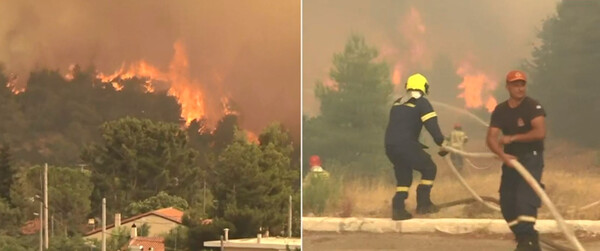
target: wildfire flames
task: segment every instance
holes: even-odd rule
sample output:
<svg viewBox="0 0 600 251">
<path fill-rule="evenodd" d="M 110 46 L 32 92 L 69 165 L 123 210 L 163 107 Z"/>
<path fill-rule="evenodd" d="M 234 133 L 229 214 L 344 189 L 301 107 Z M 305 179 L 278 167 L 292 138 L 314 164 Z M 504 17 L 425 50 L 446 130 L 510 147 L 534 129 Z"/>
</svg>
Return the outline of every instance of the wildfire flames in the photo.
<svg viewBox="0 0 600 251">
<path fill-rule="evenodd" d="M 10 73 L 12 74 L 9 74 L 8 79 L 6 86 L 7 87 L 12 91 L 15 95 L 21 93 L 25 91 L 25 88 L 17 88 L 16 85 L 18 81 L 18 76 L 14 74 Z"/>
<path fill-rule="evenodd" d="M 258 136 L 254 133 L 250 131 L 246 130 L 245 129 L 246 137 L 250 143 L 259 144 L 259 140 Z"/>
<path fill-rule="evenodd" d="M 392 77 L 392 83 L 397 86 L 402 82 L 402 74 L 404 70 L 403 71 L 403 66 L 401 62 L 397 62 L 395 66 L 394 67 Z"/>
<path fill-rule="evenodd" d="M 493 110 L 497 104 L 496 99 L 490 93 L 497 87 L 497 82 L 493 81 L 489 76 L 482 72 L 473 68 L 471 65 L 465 62 L 458 67 L 456 73 L 464 79 L 457 88 L 464 90 L 458 97 L 465 99 L 465 106 L 468 108 L 479 108 L 484 105 L 490 113 Z M 484 104 L 484 98 L 486 100 Z"/>
<path fill-rule="evenodd" d="M 123 64 L 120 69 L 111 74 L 98 73 L 96 76 L 104 82 L 110 83 L 117 92 L 123 88 L 116 80 L 130 79 L 134 77 L 143 78 L 147 79 L 145 85 L 146 91 L 150 93 L 155 92 L 155 86 L 151 83 L 154 81 L 163 81 L 170 84 L 168 95 L 175 96 L 182 109 L 181 116 L 186 122 L 187 126 L 194 120 L 198 120 L 206 116 L 206 106 L 204 102 L 204 93 L 199 84 L 190 76 L 188 60 L 185 47 L 181 42 L 174 43 L 174 56 L 170 63 L 168 71 L 164 72 L 144 60 L 137 61 L 127 66 Z"/>
<path fill-rule="evenodd" d="M 403 50 L 400 50 L 388 44 L 382 45 L 381 56 L 385 58 L 393 58 L 396 62 L 393 67 L 391 79 L 393 84 L 398 88 L 402 88 L 403 79 L 410 69 L 406 66 L 414 66 L 414 68 L 427 68 L 431 67 L 431 62 L 430 58 L 431 53 L 425 40 L 427 28 L 426 27 L 422 20 L 421 15 L 417 9 L 413 7 L 403 19 L 398 28 L 408 47 Z"/>
<path fill-rule="evenodd" d="M 426 39 L 426 34 L 427 28 L 422 19 L 421 15 L 417 9 L 413 7 L 404 17 L 399 26 L 399 30 L 404 38 L 407 46 L 401 50 L 388 44 L 382 44 L 382 58 L 396 58 L 392 71 L 391 79 L 397 90 L 402 87 L 403 79 L 408 74 L 424 69 L 430 69 L 432 65 L 432 59 L 433 52 L 428 46 Z M 457 87 L 464 91 L 457 97 L 465 99 L 465 107 L 470 108 L 475 108 L 486 107 L 488 111 L 492 112 L 497 103 L 496 99 L 493 97 L 492 92 L 497 86 L 497 82 L 493 80 L 494 78 L 470 65 L 468 62 L 464 61 L 457 65 L 456 74 L 464 79 Z"/>
<path fill-rule="evenodd" d="M 171 61 L 167 72 L 162 71 L 158 68 L 143 60 L 132 63 L 127 66 L 124 63 L 118 70 L 111 74 L 98 73 L 97 78 L 101 79 L 103 82 L 110 83 L 115 90 L 120 91 L 123 87 L 117 80 L 122 80 L 134 78 L 134 77 L 146 79 L 145 87 L 147 93 L 152 93 L 157 90 L 152 81 L 158 81 L 165 82 L 170 84 L 167 94 L 176 98 L 181 107 L 181 116 L 186 122 L 187 127 L 193 120 L 199 120 L 208 116 L 205 100 L 205 93 L 201 86 L 196 80 L 191 78 L 188 59 L 185 46 L 180 42 L 174 43 L 174 55 Z M 227 115 L 232 114 L 239 115 L 239 113 L 231 107 L 230 99 L 224 96 L 220 98 L 222 106 L 222 115 Z M 258 143 L 258 138 L 255 133 L 245 130 L 249 142 Z M 216 76 L 218 81 L 221 77 Z"/>
</svg>

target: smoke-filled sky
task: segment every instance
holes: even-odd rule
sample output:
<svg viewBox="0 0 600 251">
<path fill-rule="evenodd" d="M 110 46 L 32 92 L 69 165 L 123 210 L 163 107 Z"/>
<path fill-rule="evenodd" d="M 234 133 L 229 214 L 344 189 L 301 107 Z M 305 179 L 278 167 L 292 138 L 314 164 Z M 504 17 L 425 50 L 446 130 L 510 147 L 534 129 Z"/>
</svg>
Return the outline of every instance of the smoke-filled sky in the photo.
<svg viewBox="0 0 600 251">
<path fill-rule="evenodd" d="M 342 51 L 349 36 L 353 33 L 364 35 L 368 43 L 379 48 L 381 59 L 388 62 L 392 72 L 397 69 L 397 76 L 390 76 L 393 82 L 404 83 L 408 75 L 415 72 L 428 73 L 433 97 L 457 104 L 465 105 L 465 100 L 457 97 L 458 87 L 462 80 L 489 82 L 472 87 L 466 95 L 481 96 L 483 106 L 493 93 L 493 89 L 500 85 L 507 71 L 518 66 L 531 55 L 532 48 L 537 41 L 537 34 L 544 20 L 555 13 L 555 7 L 559 0 L 462 0 L 458 1 L 380 0 L 303 0 L 303 77 L 304 113 L 312 115 L 318 114 L 318 103 L 314 97 L 314 84 L 316 80 L 327 80 L 333 54 Z"/>
<path fill-rule="evenodd" d="M 221 97 L 230 97 L 241 112 L 242 127 L 257 132 L 273 120 L 281 121 L 298 137 L 300 126 L 300 0 L 227 0 L 223 1 L 199 0 L 162 1 L 156 0 L 132 1 L 82 1 L 68 0 L 46 1 L 18 0 L 0 0 L 0 63 L 5 65 L 6 71 L 20 75 L 19 85 L 25 85 L 26 77 L 31 70 L 42 68 L 58 69 L 65 73 L 70 64 L 77 63 L 84 67 L 93 64 L 102 72 L 112 73 L 125 64 L 143 60 L 167 73 L 174 54 L 174 44 L 181 41 L 188 57 L 190 76 L 203 92 L 208 110 L 222 109 Z"/>
</svg>

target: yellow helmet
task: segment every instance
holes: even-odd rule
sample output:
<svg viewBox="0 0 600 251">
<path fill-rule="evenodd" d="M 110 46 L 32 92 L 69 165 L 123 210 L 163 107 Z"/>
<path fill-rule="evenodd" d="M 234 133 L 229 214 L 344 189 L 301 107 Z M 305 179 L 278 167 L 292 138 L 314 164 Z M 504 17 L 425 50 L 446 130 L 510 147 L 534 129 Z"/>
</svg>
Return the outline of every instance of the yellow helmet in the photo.
<svg viewBox="0 0 600 251">
<path fill-rule="evenodd" d="M 421 74 L 417 73 L 418 74 L 414 74 L 409 77 L 406 83 L 406 90 L 413 90 L 422 91 L 424 95 L 428 93 L 428 89 L 429 87 L 427 79 Z"/>
</svg>

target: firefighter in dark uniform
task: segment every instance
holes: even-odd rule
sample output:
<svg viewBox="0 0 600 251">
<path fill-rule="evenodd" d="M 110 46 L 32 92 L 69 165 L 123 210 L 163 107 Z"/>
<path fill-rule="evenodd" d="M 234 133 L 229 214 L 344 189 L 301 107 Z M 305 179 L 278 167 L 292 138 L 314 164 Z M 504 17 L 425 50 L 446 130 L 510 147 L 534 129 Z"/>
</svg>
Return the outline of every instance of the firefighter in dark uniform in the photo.
<svg viewBox="0 0 600 251">
<path fill-rule="evenodd" d="M 431 135 L 437 145 L 441 146 L 445 138 L 442 134 L 439 126 L 437 116 L 430 103 L 424 96 L 428 93 L 429 86 L 426 78 L 420 74 L 414 74 L 408 78 L 406 85 L 407 94 L 394 102 L 390 112 L 389 120 L 385 136 L 386 155 L 393 164 L 397 185 L 396 192 L 392 201 L 392 220 L 403 220 L 412 218 L 411 214 L 405 209 L 405 201 L 408 197 L 408 190 L 411 185 L 413 176 L 413 170 L 419 171 L 422 175 L 421 181 L 417 188 L 417 214 L 428 214 L 440 211 L 430 200 L 430 194 L 436 174 L 436 166 L 429 155 L 422 149 L 426 147 L 419 142 L 419 138 L 423 125 Z M 444 156 L 448 152 L 440 151 L 439 155 Z"/>
<path fill-rule="evenodd" d="M 491 120 L 487 135 L 487 144 L 490 150 L 497 154 L 503 160 L 500 190 L 500 203 L 503 216 L 517 240 L 517 251 L 540 251 L 538 234 L 534 227 L 537 215 L 537 210 L 541 205 L 541 201 L 534 191 L 509 162 L 513 159 L 518 160 L 531 174 L 539 184 L 544 166 L 543 155 L 544 146 L 543 142 L 546 133 L 545 118 L 546 114 L 540 103 L 526 95 L 526 75 L 520 71 L 512 71 L 507 74 L 506 87 L 510 96 L 508 100 L 497 105 L 491 116 Z M 503 136 L 499 137 L 501 131 Z"/>
</svg>

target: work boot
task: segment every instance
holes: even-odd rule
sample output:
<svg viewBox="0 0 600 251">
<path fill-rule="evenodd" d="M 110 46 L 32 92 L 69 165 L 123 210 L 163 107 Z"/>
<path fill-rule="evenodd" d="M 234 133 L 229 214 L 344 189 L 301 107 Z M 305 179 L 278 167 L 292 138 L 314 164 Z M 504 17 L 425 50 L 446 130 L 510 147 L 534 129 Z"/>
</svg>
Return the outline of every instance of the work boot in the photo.
<svg viewBox="0 0 600 251">
<path fill-rule="evenodd" d="M 402 208 L 403 209 L 394 209 L 392 213 L 392 220 L 396 221 L 403 220 L 411 219 L 412 218 L 412 214 L 409 213 L 406 209 Z"/>
<path fill-rule="evenodd" d="M 541 251 L 541 249 L 539 245 L 539 239 L 537 231 L 536 233 L 522 234 L 518 234 L 516 235 L 517 239 L 517 246 L 515 250 L 516 251 Z"/>
<path fill-rule="evenodd" d="M 419 185 L 417 188 L 417 207 L 416 212 L 419 214 L 427 214 L 436 213 L 440 210 L 436 205 L 431 202 L 430 198 L 430 194 L 432 186 L 428 185 Z"/>
<path fill-rule="evenodd" d="M 408 192 L 396 192 L 395 196 L 393 197 L 392 204 L 392 219 L 395 220 L 404 220 L 412 218 L 412 216 L 405 208 L 405 201 L 408 196 Z"/>
</svg>

